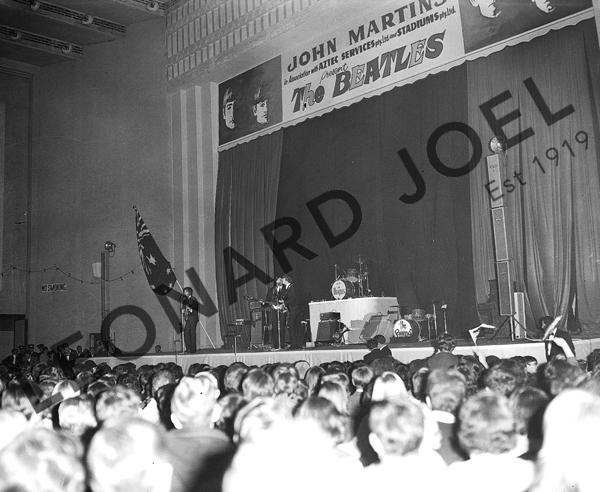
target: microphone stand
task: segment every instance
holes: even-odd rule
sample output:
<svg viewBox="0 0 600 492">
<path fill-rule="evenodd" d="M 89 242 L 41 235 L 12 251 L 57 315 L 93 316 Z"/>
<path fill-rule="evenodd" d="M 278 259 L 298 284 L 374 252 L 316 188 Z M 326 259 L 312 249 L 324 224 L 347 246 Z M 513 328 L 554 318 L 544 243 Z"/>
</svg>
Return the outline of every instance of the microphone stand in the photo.
<svg viewBox="0 0 600 492">
<path fill-rule="evenodd" d="M 432 303 L 433 307 L 434 326 L 436 337 L 437 338 L 438 336 L 437 317 L 436 312 L 436 307 L 435 302 Z"/>
</svg>

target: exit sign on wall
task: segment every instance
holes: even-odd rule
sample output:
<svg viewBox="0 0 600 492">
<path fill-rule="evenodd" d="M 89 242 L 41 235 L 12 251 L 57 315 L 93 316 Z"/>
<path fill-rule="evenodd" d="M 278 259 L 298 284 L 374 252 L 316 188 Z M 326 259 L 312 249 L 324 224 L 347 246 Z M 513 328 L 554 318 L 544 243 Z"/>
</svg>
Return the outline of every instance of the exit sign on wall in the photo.
<svg viewBox="0 0 600 492">
<path fill-rule="evenodd" d="M 42 284 L 41 289 L 42 293 L 49 293 L 62 291 L 66 291 L 67 289 L 67 284 L 65 283 L 49 283 L 45 284 Z"/>
</svg>

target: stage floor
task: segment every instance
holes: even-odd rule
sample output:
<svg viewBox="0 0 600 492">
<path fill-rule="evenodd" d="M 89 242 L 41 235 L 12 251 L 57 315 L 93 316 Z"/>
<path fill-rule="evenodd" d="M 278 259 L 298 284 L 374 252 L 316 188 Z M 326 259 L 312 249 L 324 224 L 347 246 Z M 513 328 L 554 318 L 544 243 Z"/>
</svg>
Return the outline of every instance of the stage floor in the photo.
<svg viewBox="0 0 600 492">
<path fill-rule="evenodd" d="M 353 361 L 362 359 L 368 351 L 363 345 L 346 345 L 338 347 L 319 347 L 302 350 L 286 351 L 247 351 L 235 353 L 230 351 L 220 350 L 203 350 L 193 354 L 164 353 L 140 355 L 125 355 L 118 357 L 98 357 L 92 358 L 97 364 L 105 362 L 112 366 L 125 362 L 133 362 L 138 367 L 145 364 L 152 364 L 174 362 L 182 367 L 185 373 L 192 363 L 201 363 L 208 364 L 213 367 L 220 365 L 228 365 L 237 361 L 250 365 L 258 366 L 269 363 L 306 361 L 311 365 L 317 365 L 325 362 L 338 361 Z M 494 355 L 502 358 L 506 358 L 517 355 L 532 355 L 540 362 L 545 362 L 544 346 L 543 342 L 523 341 L 502 343 L 500 341 L 475 347 L 460 341 L 453 353 L 463 355 L 470 355 L 475 350 L 482 356 Z M 430 356 L 434 352 L 429 341 L 411 344 L 399 345 L 390 345 L 394 358 L 404 363 Z M 595 349 L 600 347 L 600 337 L 591 339 L 574 339 L 577 359 L 584 359 Z"/>
</svg>

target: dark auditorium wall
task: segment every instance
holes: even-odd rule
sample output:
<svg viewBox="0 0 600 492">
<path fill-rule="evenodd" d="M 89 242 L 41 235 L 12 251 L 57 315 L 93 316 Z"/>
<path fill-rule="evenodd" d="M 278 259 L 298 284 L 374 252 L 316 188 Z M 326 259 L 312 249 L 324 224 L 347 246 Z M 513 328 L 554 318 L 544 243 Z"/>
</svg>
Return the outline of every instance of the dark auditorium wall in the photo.
<svg viewBox="0 0 600 492">
<path fill-rule="evenodd" d="M 0 223 L 1 231 L 0 238 L 0 268 L 4 271 L 12 265 L 25 266 L 27 261 L 27 227 L 26 216 L 28 193 L 27 181 L 30 150 L 30 140 L 29 135 L 31 100 L 31 77 L 17 68 L 4 67 L 0 72 L 0 104 L 4 104 L 4 150 L 4 166 L 2 179 L 2 201 Z M 10 271 L 0 279 L 0 314 L 24 314 L 26 310 L 26 274 L 19 271 Z"/>
<path fill-rule="evenodd" d="M 146 310 L 156 323 L 158 333 L 156 341 L 166 350 L 171 348 L 172 333 L 166 317 L 140 269 L 132 205 L 136 204 L 167 258 L 172 252 L 172 218 L 171 167 L 169 159 L 169 129 L 164 69 L 165 65 L 164 19 L 129 26 L 127 36 L 114 42 L 87 46 L 81 60 L 48 66 L 41 69 L 36 95 L 35 112 L 38 127 L 34 139 L 32 198 L 32 269 L 56 265 L 82 279 L 92 280 L 92 263 L 98 261 L 105 240 L 117 243 L 116 253 L 110 260 L 110 275 L 115 278 L 133 269 L 136 273 L 111 283 L 110 308 L 131 304 Z M 89 333 L 101 331 L 100 285 L 86 285 L 52 270 L 31 275 L 30 341 L 35 342 L 54 342 L 80 329 L 85 338 L 81 343 L 87 346 Z M 123 316 L 114 323 L 117 345 L 124 350 L 133 350 L 144 343 L 145 331 L 140 321 L 131 316 Z M 68 292 L 41 294 L 41 283 L 67 282 Z"/>
</svg>

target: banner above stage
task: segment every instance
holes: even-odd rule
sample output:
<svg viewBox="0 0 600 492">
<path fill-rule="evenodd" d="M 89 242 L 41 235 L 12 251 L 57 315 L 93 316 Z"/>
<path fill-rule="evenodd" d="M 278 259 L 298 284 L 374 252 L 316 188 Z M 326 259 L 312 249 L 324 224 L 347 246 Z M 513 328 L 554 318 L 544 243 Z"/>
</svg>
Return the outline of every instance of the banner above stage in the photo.
<svg viewBox="0 0 600 492">
<path fill-rule="evenodd" d="M 352 22 L 323 35 L 293 52 L 286 52 L 220 84 L 219 89 L 219 145 L 224 149 L 284 126 L 288 126 L 396 87 L 414 82 L 431 74 L 447 70 L 468 60 L 486 56 L 510 46 L 544 35 L 549 31 L 575 24 L 594 15 L 590 0 L 571 0 L 563 5 L 554 0 L 422 0 L 405 1 L 379 0 L 379 15 L 365 15 L 365 20 Z"/>
</svg>

